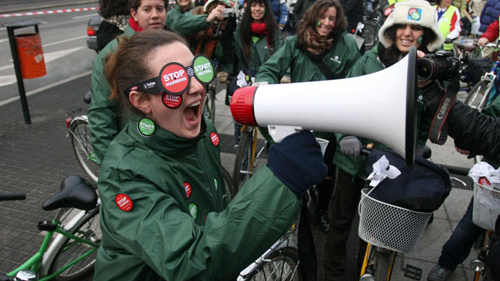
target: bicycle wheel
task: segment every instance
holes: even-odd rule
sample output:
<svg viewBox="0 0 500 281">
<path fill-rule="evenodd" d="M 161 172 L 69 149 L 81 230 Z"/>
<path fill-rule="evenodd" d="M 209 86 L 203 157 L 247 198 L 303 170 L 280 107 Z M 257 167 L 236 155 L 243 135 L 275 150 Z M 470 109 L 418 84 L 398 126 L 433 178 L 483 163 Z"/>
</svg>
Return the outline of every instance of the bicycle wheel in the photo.
<svg viewBox="0 0 500 281">
<path fill-rule="evenodd" d="M 223 173 L 224 182 L 226 191 L 226 193 L 229 197 L 230 201 L 231 200 L 234 198 L 235 192 L 232 178 L 229 172 L 223 167 L 222 169 Z"/>
<path fill-rule="evenodd" d="M 491 88 L 492 83 L 483 80 L 483 81 L 478 82 L 471 90 L 467 96 L 464 102 L 465 104 L 474 109 L 482 110 L 481 102 L 482 101 L 484 96 L 488 93 Z"/>
<path fill-rule="evenodd" d="M 55 251 L 57 252 L 53 261 L 49 266 L 49 274 L 56 272 L 70 262 L 79 257 L 86 252 L 92 249 L 93 246 L 77 241 L 66 236 L 59 245 L 55 246 Z M 69 232 L 74 235 L 80 238 L 92 241 L 93 242 L 99 244 L 102 235 L 100 229 L 99 208 L 95 208 L 87 213 Z M 93 273 L 93 269 L 97 252 L 97 247 L 95 247 L 95 252 L 80 261 L 67 269 L 58 275 L 54 277 L 54 280 L 63 281 L 77 281 L 88 275 Z"/>
<path fill-rule="evenodd" d="M 100 166 L 95 163 L 93 154 L 90 130 L 88 126 L 88 119 L 76 119 L 71 123 L 70 130 L 70 134 L 69 134 L 74 152 L 78 162 L 81 167 L 90 178 L 92 181 L 97 182 Z"/>
<path fill-rule="evenodd" d="M 373 48 L 376 44 L 378 40 L 377 36 L 379 27 L 376 23 L 372 22 L 368 21 L 370 22 L 366 22 L 363 31 L 364 37 L 365 39 L 364 44 L 365 48 L 365 52 Z"/>
<path fill-rule="evenodd" d="M 299 268 L 298 267 L 299 263 L 298 252 L 295 248 L 289 247 L 284 247 L 286 248 L 281 248 L 271 254 L 268 259 L 271 260 L 264 263 L 260 269 L 248 280 L 257 281 L 277 280 L 296 281 L 301 281 L 302 279 Z"/>
<path fill-rule="evenodd" d="M 375 251 L 375 281 L 389 281 L 391 277 L 396 254 L 396 252 L 389 251 L 384 249 L 377 248 Z"/>
<path fill-rule="evenodd" d="M 241 187 L 251 176 L 253 172 L 253 167 L 250 167 L 251 158 L 252 158 L 252 149 L 253 136 L 252 131 L 243 131 L 240 136 L 240 140 L 236 154 L 233 171 L 233 177 L 232 177 L 234 184 L 234 195 L 238 192 Z"/>
</svg>

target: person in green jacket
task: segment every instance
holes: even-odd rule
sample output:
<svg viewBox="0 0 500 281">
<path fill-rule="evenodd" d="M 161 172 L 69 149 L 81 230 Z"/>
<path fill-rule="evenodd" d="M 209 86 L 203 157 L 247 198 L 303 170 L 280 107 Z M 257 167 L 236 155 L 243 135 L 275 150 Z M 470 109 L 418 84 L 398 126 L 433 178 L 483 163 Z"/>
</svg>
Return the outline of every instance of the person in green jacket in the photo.
<svg viewBox="0 0 500 281">
<path fill-rule="evenodd" d="M 101 202 L 100 217 L 102 241 L 96 257 L 94 281 L 161 280 L 235 280 L 239 272 L 251 263 L 288 230 L 297 218 L 300 205 L 299 199 L 308 187 L 321 181 L 326 172 L 319 145 L 312 134 L 306 131 L 291 135 L 269 149 L 268 164 L 254 175 L 230 202 L 225 192 L 220 155 L 220 137 L 212 123 L 202 115 L 206 94 L 205 85 L 215 78 L 213 67 L 206 57 L 193 55 L 182 38 L 173 32 L 161 30 L 148 30 L 123 39 L 106 64 L 113 99 L 118 98 L 123 114 L 129 114 L 128 122 L 111 143 L 104 159 L 98 182 L 98 189 Z"/>
<path fill-rule="evenodd" d="M 242 19 L 239 25 L 234 32 L 234 49 L 235 59 L 233 63 L 221 66 L 222 71 L 218 73 L 218 78 L 220 83 L 228 83 L 227 77 L 232 76 L 236 79 L 247 79 L 247 77 L 254 77 L 261 65 L 268 60 L 275 51 L 280 48 L 283 43 L 283 37 L 274 18 L 270 4 L 268 0 L 250 0 L 245 7 Z M 241 125 L 235 123 L 234 138 L 234 144 L 238 146 L 240 133 Z M 229 95 L 236 89 L 228 87 Z M 250 82 L 246 80 L 244 83 Z"/>
<path fill-rule="evenodd" d="M 380 43 L 374 48 L 360 58 L 350 71 L 349 77 L 361 76 L 382 70 L 398 62 L 409 52 L 410 47 L 414 46 L 419 50 L 420 56 L 438 49 L 444 41 L 438 27 L 434 10 L 427 1 L 420 0 L 410 0 L 396 3 L 394 9 L 381 28 L 378 35 Z M 365 183 L 363 179 L 365 166 L 364 158 L 359 156 L 363 145 L 372 142 L 371 140 L 361 139 L 355 136 L 343 135 L 338 134 L 338 145 L 334 157 L 334 163 L 338 168 L 336 187 L 333 198 L 333 209 L 331 217 L 331 228 L 327 239 L 326 250 L 328 254 L 324 264 L 325 273 L 324 280 L 340 280 L 344 278 L 344 267 L 346 260 L 346 244 L 354 217 L 357 209 L 361 190 Z M 417 121 L 418 127 L 418 145 L 423 148 L 427 139 L 427 134 L 432 116 L 427 116 L 427 119 Z M 422 117 L 424 107 L 421 96 L 418 100 L 418 115 Z M 370 94 L 369 84 L 367 85 L 366 94 Z M 391 83 L 391 77 L 388 77 L 387 83 Z M 420 90 L 418 96 L 422 95 L 422 90 Z"/>
<path fill-rule="evenodd" d="M 336 0 L 318 0 L 306 11 L 303 18 L 299 24 L 296 35 L 288 37 L 285 41 L 283 46 L 279 49 L 260 67 L 256 77 L 256 82 L 278 83 L 283 75 L 289 70 L 292 83 L 345 78 L 352 67 L 360 56 L 355 40 L 346 32 L 347 22 L 344 17 L 341 4 Z M 329 225 L 328 216 L 326 211 L 333 187 L 334 167 L 330 167 L 329 176 L 322 185 L 317 186 L 320 212 L 320 224 L 323 231 L 328 233 Z M 335 140 L 335 135 L 316 132 L 316 136 L 330 140 Z M 321 69 L 321 63 L 327 71 Z M 328 165 L 332 159 L 326 159 Z M 330 144 L 334 147 L 334 141 Z"/>
<path fill-rule="evenodd" d="M 92 99 L 89 108 L 88 116 L 91 135 L 94 160 L 97 164 L 101 164 L 109 144 L 118 133 L 123 125 L 123 120 L 120 121 L 117 115 L 117 107 L 116 102 L 109 99 L 110 95 L 110 90 L 108 82 L 105 77 L 105 61 L 108 54 L 113 52 L 116 48 L 118 39 L 114 39 L 98 54 L 94 61 L 91 79 L 91 87 Z M 168 0 L 130 0 L 130 17 L 126 28 L 123 35 L 128 37 L 141 30 L 160 29 L 164 28 L 167 14 L 166 7 L 168 4 Z"/>
<path fill-rule="evenodd" d="M 194 6 L 190 0 L 177 0 L 177 4 L 176 7 L 168 12 L 168 16 L 166 21 L 166 25 L 170 30 L 175 32 L 184 37 L 194 34 L 200 31 L 208 29 L 213 22 L 218 20 L 222 20 L 224 11 L 224 5 L 219 5 L 208 14 L 200 14 L 195 15 L 191 13 Z"/>
</svg>

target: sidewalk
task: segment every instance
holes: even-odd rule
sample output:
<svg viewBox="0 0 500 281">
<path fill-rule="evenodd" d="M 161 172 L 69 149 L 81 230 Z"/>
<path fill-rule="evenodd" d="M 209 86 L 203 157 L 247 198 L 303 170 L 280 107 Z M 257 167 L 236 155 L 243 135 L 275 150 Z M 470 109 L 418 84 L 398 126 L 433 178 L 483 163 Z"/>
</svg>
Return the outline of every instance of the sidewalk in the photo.
<svg viewBox="0 0 500 281">
<path fill-rule="evenodd" d="M 60 182 L 64 177 L 75 174 L 84 176 L 73 154 L 64 123 L 66 111 L 75 106 L 86 108 L 82 98 L 88 86 L 89 76 L 86 76 L 30 97 L 29 102 L 32 118 L 32 125 L 24 125 L 19 100 L 0 107 L 0 160 L 0 192 L 27 192 L 27 200 L 15 202 L 0 202 L 0 272 L 7 272 L 36 251 L 42 239 L 36 228 L 37 221 L 51 219 L 54 214 L 40 210 L 42 203 L 59 189 Z M 439 210 L 435 212 L 434 222 L 428 226 L 414 251 L 405 255 L 405 262 L 423 269 L 422 280 L 426 280 L 427 271 L 436 263 L 442 246 L 463 214 L 472 195 L 472 191 L 459 188 L 455 185 L 450 195 Z M 215 123 L 221 137 L 222 164 L 231 172 L 234 159 L 233 148 L 233 122 L 228 106 L 224 105 L 224 90 L 217 94 L 216 118 Z M 466 167 L 472 163 L 464 157 L 456 156 L 450 141 L 446 146 L 433 148 L 434 160 L 445 161 L 449 164 Z M 322 261 L 325 254 L 324 247 L 326 236 L 315 227 L 314 229 L 317 242 L 318 267 L 321 277 L 322 269 Z M 469 266 L 470 257 L 452 276 L 450 280 L 463 281 L 472 279 L 472 272 Z M 354 230 L 349 243 L 349 265 L 354 264 L 353 258 L 356 250 L 352 245 L 358 235 Z M 402 276 L 401 266 L 397 266 L 392 280 L 399 281 L 410 280 Z M 356 273 L 351 270 L 347 280 L 355 280 Z M 400 264 L 401 258 L 397 258 Z"/>
</svg>

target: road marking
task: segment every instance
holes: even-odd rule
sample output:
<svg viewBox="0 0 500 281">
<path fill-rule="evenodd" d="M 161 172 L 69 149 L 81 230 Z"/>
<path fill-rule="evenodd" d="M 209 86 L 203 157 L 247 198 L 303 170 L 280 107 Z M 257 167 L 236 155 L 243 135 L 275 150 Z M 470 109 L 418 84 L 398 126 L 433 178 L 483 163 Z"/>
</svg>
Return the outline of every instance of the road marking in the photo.
<svg viewBox="0 0 500 281">
<path fill-rule="evenodd" d="M 0 18 L 18 17 L 23 16 L 43 15 L 48 14 L 62 13 L 75 12 L 80 12 L 93 11 L 98 10 L 98 7 L 87 7 L 85 8 L 64 9 L 62 9 L 45 11 L 27 12 L 18 13 L 10 14 L 0 14 Z"/>
<path fill-rule="evenodd" d="M 72 41 L 80 39 L 85 38 L 88 36 L 86 35 L 82 35 L 84 36 L 80 36 L 71 38 L 58 41 L 50 43 L 44 44 L 42 44 L 43 49 L 44 48 L 46 47 L 55 45 Z"/>
<path fill-rule="evenodd" d="M 10 39 L 6 38 L 4 39 L 0 39 L 0 43 L 6 42 Z"/>
<path fill-rule="evenodd" d="M 73 17 L 71 18 L 73 19 L 77 19 L 88 18 L 93 17 L 99 14 L 88 14 L 86 15 L 79 16 Z"/>
<path fill-rule="evenodd" d="M 39 88 L 35 90 L 30 91 L 26 93 L 26 96 L 31 96 L 37 94 L 53 87 L 59 86 L 60 85 L 80 78 L 91 74 L 92 71 L 87 71 L 87 72 L 56 82 Z M 15 96 L 7 99 L 3 101 L 0 101 L 0 107 L 4 105 L 8 104 L 14 101 L 19 100 L 19 96 Z M 90 84 L 89 87 L 90 89 Z"/>
<path fill-rule="evenodd" d="M 0 77 L 0 87 L 12 84 L 12 83 L 17 81 L 15 75 L 3 75 L 1 76 Z"/>
<path fill-rule="evenodd" d="M 48 63 L 64 56 L 68 55 L 72 53 L 80 50 L 87 47 L 75 47 L 77 48 L 68 49 L 47 53 L 44 54 L 44 59 L 45 63 Z M 8 85 L 16 82 L 16 80 L 15 75 L 10 81 L 10 83 L 8 83 L 7 77 L 12 75 L 4 75 L 6 76 L 0 76 L 1 77 L 2 77 L 2 80 L 0 80 L 0 86 Z M 0 66 L 0 71 L 5 70 L 11 68 L 13 68 L 13 64 L 9 65 L 8 65 L 1 67 Z"/>
</svg>

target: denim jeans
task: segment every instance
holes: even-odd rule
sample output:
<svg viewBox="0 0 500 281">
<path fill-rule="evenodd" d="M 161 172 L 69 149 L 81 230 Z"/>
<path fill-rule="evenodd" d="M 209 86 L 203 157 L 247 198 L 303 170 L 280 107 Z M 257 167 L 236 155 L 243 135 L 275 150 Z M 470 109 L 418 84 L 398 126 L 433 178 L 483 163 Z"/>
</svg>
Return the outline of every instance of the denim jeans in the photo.
<svg viewBox="0 0 500 281">
<path fill-rule="evenodd" d="M 474 224 L 472 220 L 473 199 L 472 197 L 466 212 L 463 217 L 459 222 L 449 239 L 444 245 L 438 263 L 442 267 L 451 270 L 453 270 L 467 258 L 473 245 L 477 239 L 485 230 Z"/>
</svg>

